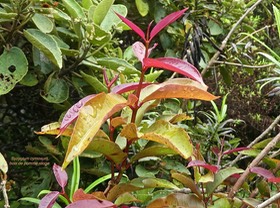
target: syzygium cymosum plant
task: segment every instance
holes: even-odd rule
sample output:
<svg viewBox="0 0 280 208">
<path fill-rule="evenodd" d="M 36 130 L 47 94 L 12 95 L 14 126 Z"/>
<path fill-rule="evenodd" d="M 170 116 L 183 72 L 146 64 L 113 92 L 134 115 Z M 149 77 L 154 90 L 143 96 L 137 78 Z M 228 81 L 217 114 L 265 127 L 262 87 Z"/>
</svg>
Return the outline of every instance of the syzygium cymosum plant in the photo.
<svg viewBox="0 0 280 208">
<path fill-rule="evenodd" d="M 87 148 L 103 154 L 111 164 L 111 177 L 106 190 L 102 193 L 103 199 L 110 201 L 118 205 L 125 203 L 136 201 L 136 197 L 124 197 L 125 193 L 129 193 L 146 188 L 165 187 L 177 187 L 166 180 L 154 178 L 137 178 L 125 183 L 120 183 L 121 178 L 127 169 L 140 159 L 145 157 L 152 156 L 173 155 L 178 154 L 186 160 L 191 158 L 199 160 L 187 132 L 175 124 L 187 118 L 185 114 L 177 115 L 170 120 L 157 120 L 147 127 L 141 122 L 144 115 L 147 111 L 159 104 L 161 99 L 177 98 L 188 99 L 196 99 L 208 101 L 216 99 L 217 97 L 207 92 L 207 88 L 198 70 L 192 65 L 186 61 L 175 58 L 164 57 L 160 58 L 150 58 L 149 56 L 157 45 L 156 43 L 151 47 L 152 40 L 160 31 L 182 16 L 187 9 L 183 9 L 167 16 L 160 21 L 152 28 L 152 21 L 148 26 L 146 34 L 136 25 L 126 18 L 118 14 L 119 18 L 141 37 L 142 42 L 138 41 L 132 45 L 134 54 L 141 63 L 142 67 L 139 82 L 135 83 L 129 83 L 113 86 L 119 76 L 110 81 L 107 76 L 106 70 L 104 70 L 104 79 L 108 92 L 102 92 L 98 94 L 90 95 L 82 99 L 68 110 L 60 124 L 54 123 L 47 125 L 42 128 L 41 133 L 53 134 L 69 136 L 70 139 L 62 167 L 64 169 Z M 161 83 L 150 83 L 145 80 L 145 73 L 152 68 L 159 68 L 175 72 L 188 78 L 174 78 Z M 153 141 L 152 145 L 146 147 L 131 155 L 129 151 L 134 143 L 141 139 Z M 183 203 L 196 203 L 200 208 L 201 202 L 198 196 L 184 194 L 187 200 Z M 164 199 L 172 204 L 172 200 L 180 200 L 182 193 L 175 193 Z M 116 142 L 116 134 L 127 141 L 124 147 L 120 147 Z M 75 202 L 76 207 L 81 207 L 84 202 L 89 198 L 82 196 L 81 204 Z M 48 199 L 53 203 L 58 195 L 58 191 Z M 109 130 L 107 134 L 101 129 L 106 123 Z M 161 202 L 156 201 L 154 204 L 158 206 Z M 181 175 L 178 175 L 176 179 L 180 181 Z M 107 207 L 101 205 L 97 207 Z M 148 206 L 153 207 L 152 203 Z M 46 199 L 41 202 L 47 202 Z"/>
</svg>

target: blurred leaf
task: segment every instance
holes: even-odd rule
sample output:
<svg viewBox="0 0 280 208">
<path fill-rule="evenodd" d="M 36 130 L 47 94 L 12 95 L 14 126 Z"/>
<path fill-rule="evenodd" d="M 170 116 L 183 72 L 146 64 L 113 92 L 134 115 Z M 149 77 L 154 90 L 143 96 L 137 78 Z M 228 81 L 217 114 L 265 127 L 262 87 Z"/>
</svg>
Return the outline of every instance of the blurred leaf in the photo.
<svg viewBox="0 0 280 208">
<path fill-rule="evenodd" d="M 143 17 L 147 15 L 149 11 L 149 5 L 146 0 L 135 0 L 136 6 L 138 11 L 141 15 Z"/>
<path fill-rule="evenodd" d="M 81 189 L 76 190 L 74 194 L 73 195 L 73 202 L 87 199 L 98 199 L 92 194 L 87 194 L 82 190 L 84 189 L 79 188 Z"/>
<path fill-rule="evenodd" d="M 62 155 L 61 151 L 55 146 L 53 145 L 51 140 L 49 138 L 41 136 L 39 136 L 39 139 L 40 141 L 50 154 L 58 155 Z"/>
<path fill-rule="evenodd" d="M 107 199 L 110 201 L 114 201 L 115 200 L 121 195 L 125 193 L 130 193 L 134 191 L 136 191 L 142 189 L 142 187 L 141 187 L 127 183 L 121 183 L 116 185 L 109 191 L 107 195 Z"/>
<path fill-rule="evenodd" d="M 38 80 L 36 75 L 35 72 L 34 72 L 30 70 L 27 73 L 20 82 L 20 84 L 31 87 L 37 85 L 39 81 Z"/>
<path fill-rule="evenodd" d="M 157 70 L 157 71 L 152 72 L 148 74 L 145 74 L 145 81 L 148 82 L 152 82 L 156 81 L 156 79 L 165 71 L 161 70 Z"/>
<path fill-rule="evenodd" d="M 41 73 L 45 74 L 46 75 L 51 73 L 52 72 L 57 70 L 58 68 L 55 64 L 50 61 L 50 60 L 44 53 L 34 46 L 32 48 L 33 58 L 34 66 L 38 67 Z"/>
<path fill-rule="evenodd" d="M 54 163 L 53 168 L 53 172 L 55 176 L 56 180 L 61 187 L 64 193 L 64 188 L 67 184 L 68 178 L 68 176 L 65 170 L 61 170 L 63 169 L 58 165 Z"/>
<path fill-rule="evenodd" d="M 276 26 L 277 26 L 279 39 L 280 39 L 280 12 L 278 8 L 274 5 L 273 6 L 273 10 L 275 18 Z"/>
<path fill-rule="evenodd" d="M 2 171 L 5 175 L 8 171 L 8 165 L 3 155 L 2 154 L 1 152 L 0 155 L 0 171 Z"/>
<path fill-rule="evenodd" d="M 127 92 L 136 90 L 140 87 L 138 82 L 136 83 L 128 83 L 117 85 L 116 86 L 112 88 L 112 92 L 114 93 L 121 94 Z M 152 83 L 142 83 L 141 88 L 142 86 L 142 89 L 151 84 Z"/>
<path fill-rule="evenodd" d="M 81 21 L 82 21 L 87 18 L 86 17 L 82 8 L 77 2 L 76 0 L 62 0 L 63 4 L 68 11 L 71 16 L 74 20 L 74 18 L 79 18 L 80 20 Z"/>
<path fill-rule="evenodd" d="M 256 200 L 258 199 L 249 198 L 245 198 L 244 200 L 243 198 L 243 203 L 244 203 L 248 206 L 252 207 L 253 208 L 262 203 L 260 202 L 262 201 Z"/>
<path fill-rule="evenodd" d="M 107 92 L 108 91 L 106 86 L 100 81 L 95 77 L 87 74 L 82 71 L 80 71 L 81 74 L 84 80 L 93 87 L 96 91 L 96 93 L 105 92 Z"/>
<path fill-rule="evenodd" d="M 267 198 L 271 197 L 271 191 L 269 186 L 266 180 L 261 180 L 257 182 L 257 187 L 258 189 L 260 194 L 264 197 L 269 197 Z"/>
<path fill-rule="evenodd" d="M 113 203 L 109 201 L 101 200 L 92 199 L 90 200 L 81 200 L 74 202 L 70 204 L 66 207 L 64 208 L 76 208 L 87 207 L 104 208 L 114 207 L 114 204 Z"/>
<path fill-rule="evenodd" d="M 147 178 L 142 181 L 146 189 L 147 188 L 164 188 L 178 190 L 180 189 L 175 185 L 167 180 L 158 178 Z"/>
<path fill-rule="evenodd" d="M 190 116 L 186 115 L 186 113 L 182 113 L 180 114 L 176 114 L 173 118 L 168 121 L 173 124 L 183 121 L 187 120 L 191 120 L 194 119 Z"/>
<path fill-rule="evenodd" d="M 210 30 L 211 35 L 216 36 L 214 35 L 219 35 L 223 33 L 223 29 L 215 22 L 211 20 L 208 22 L 208 27 Z"/>
<path fill-rule="evenodd" d="M 28 63 L 26 58 L 24 54 L 21 49 L 16 47 L 13 47 L 8 50 L 9 49 L 4 49 L 4 51 L 0 57 L 0 63 L 1 67 L 0 74 L 0 95 L 6 94 L 7 93 L 13 89 L 18 82 L 22 80 L 23 77 L 27 74 L 28 70 Z"/>
<path fill-rule="evenodd" d="M 95 24 L 100 25 L 109 11 L 111 7 L 114 2 L 114 0 L 102 0 L 96 7 L 94 11 L 93 20 L 93 21 Z"/>
<path fill-rule="evenodd" d="M 94 24 L 91 30 L 89 26 L 87 30 L 89 34 L 89 38 L 88 38 L 92 44 L 97 46 L 101 46 L 105 44 L 111 40 L 112 36 L 110 32 L 104 31 L 106 30 L 101 29 L 99 25 Z"/>
<path fill-rule="evenodd" d="M 40 31 L 41 30 L 33 29 L 27 29 L 23 33 L 27 40 L 32 43 L 33 47 L 34 46 L 44 53 L 49 59 L 51 61 L 57 66 L 60 68 L 62 68 L 62 56 L 61 51 L 57 44 L 57 43 L 53 38 L 53 37 Z"/>
<path fill-rule="evenodd" d="M 216 200 L 215 200 L 213 205 L 210 205 L 209 208 L 218 208 L 222 207 L 225 208 L 230 208 L 232 207 L 228 199 L 226 198 L 220 198 Z"/>
<path fill-rule="evenodd" d="M 137 202 L 141 202 L 140 200 L 135 197 L 135 196 L 130 193 L 124 193 L 122 194 L 116 199 L 114 203 L 117 205 L 128 204 L 128 203 Z"/>
<path fill-rule="evenodd" d="M 35 131 L 36 134 L 43 135 L 43 134 L 58 135 L 60 132 L 60 125 L 62 125 L 58 122 L 55 122 L 48 124 L 41 127 L 41 131 L 39 132 Z M 60 135 L 67 136 L 71 136 L 72 132 L 73 132 L 73 128 L 69 127 L 65 129 Z"/>
<path fill-rule="evenodd" d="M 30 202 L 37 204 L 40 204 L 40 199 L 29 197 L 22 197 L 24 198 L 21 198 L 18 200 Z M 56 203 L 51 207 L 54 208 L 60 208 L 62 207 L 58 204 Z"/>
<path fill-rule="evenodd" d="M 44 33 L 49 33 L 53 30 L 54 26 L 53 22 L 46 16 L 38 13 L 36 13 L 32 16 L 32 20 L 39 30 L 43 32 Z"/>
<path fill-rule="evenodd" d="M 55 202 L 58 197 L 59 193 L 58 191 L 52 191 L 42 198 L 39 204 L 39 207 L 37 208 L 52 208 Z"/>
<path fill-rule="evenodd" d="M 154 169 L 148 168 L 150 167 L 145 168 L 145 165 L 140 163 L 141 164 L 136 165 L 135 169 L 135 173 L 136 173 L 138 177 L 143 177 L 148 178 L 146 177 L 155 178 L 155 175 L 159 173 L 159 170 L 158 169 Z"/>
</svg>

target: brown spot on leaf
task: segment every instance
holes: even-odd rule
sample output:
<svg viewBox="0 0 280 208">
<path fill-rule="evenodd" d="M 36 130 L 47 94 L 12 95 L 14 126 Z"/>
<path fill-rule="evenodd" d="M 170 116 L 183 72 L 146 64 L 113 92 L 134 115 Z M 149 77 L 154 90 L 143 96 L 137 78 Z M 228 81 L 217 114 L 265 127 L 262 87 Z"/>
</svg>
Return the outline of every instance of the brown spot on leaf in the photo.
<svg viewBox="0 0 280 208">
<path fill-rule="evenodd" d="M 12 74 L 16 69 L 17 68 L 13 65 L 12 65 L 8 67 L 8 69 Z"/>
</svg>

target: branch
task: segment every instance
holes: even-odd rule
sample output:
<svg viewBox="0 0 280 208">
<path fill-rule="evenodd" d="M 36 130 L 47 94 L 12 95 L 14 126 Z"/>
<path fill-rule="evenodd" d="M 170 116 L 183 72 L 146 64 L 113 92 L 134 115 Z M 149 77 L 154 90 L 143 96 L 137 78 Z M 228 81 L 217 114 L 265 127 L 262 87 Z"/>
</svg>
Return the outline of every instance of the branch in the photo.
<svg viewBox="0 0 280 208">
<path fill-rule="evenodd" d="M 265 208 L 266 207 L 273 202 L 279 199 L 280 197 L 280 193 L 278 193 L 268 199 L 262 203 L 256 206 L 255 208 Z"/>
<path fill-rule="evenodd" d="M 274 139 L 267 144 L 267 145 L 256 158 L 252 161 L 244 172 L 234 185 L 229 193 L 229 197 L 232 198 L 233 198 L 239 189 L 243 184 L 245 181 L 247 177 L 250 173 L 250 169 L 253 167 L 257 166 L 261 161 L 269 152 L 272 148 L 274 148 L 278 141 L 279 143 L 280 139 L 280 133 L 279 133 L 273 138 Z"/>
<path fill-rule="evenodd" d="M 4 178 L 1 183 L 1 186 L 4 199 L 5 203 L 4 208 L 10 208 L 8 197 L 6 190 L 6 181 Z"/>
<path fill-rule="evenodd" d="M 223 51 L 226 46 L 227 43 L 230 38 L 238 26 L 248 14 L 256 8 L 263 0 L 259 0 L 248 9 L 247 10 L 234 25 L 224 40 L 223 40 L 221 45 L 219 49 L 214 55 L 208 63 L 208 64 L 203 70 L 201 73 L 202 75 L 206 75 L 205 74 L 214 63 L 214 61 L 216 61 L 219 56 L 221 52 L 219 51 Z"/>
</svg>

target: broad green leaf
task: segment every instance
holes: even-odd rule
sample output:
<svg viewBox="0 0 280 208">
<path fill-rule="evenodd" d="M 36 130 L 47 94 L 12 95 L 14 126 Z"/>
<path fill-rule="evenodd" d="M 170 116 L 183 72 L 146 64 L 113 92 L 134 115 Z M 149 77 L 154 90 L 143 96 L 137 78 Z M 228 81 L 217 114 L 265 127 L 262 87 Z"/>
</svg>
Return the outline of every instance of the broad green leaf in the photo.
<svg viewBox="0 0 280 208">
<path fill-rule="evenodd" d="M 153 145 L 155 146 L 148 147 L 135 154 L 130 160 L 131 163 L 133 163 L 142 158 L 152 156 L 162 156 L 178 154 L 175 151 L 165 146 L 161 145 Z"/>
<path fill-rule="evenodd" d="M 228 199 L 226 198 L 222 198 L 215 200 L 213 205 L 210 205 L 209 208 L 222 208 L 220 207 L 226 208 L 230 208 L 232 207 Z"/>
<path fill-rule="evenodd" d="M 110 201 L 114 201 L 115 200 L 121 195 L 127 192 L 131 192 L 136 191 L 142 189 L 142 187 L 134 185 L 127 183 L 123 183 L 116 185 L 109 191 L 107 195 L 107 199 Z"/>
<path fill-rule="evenodd" d="M 155 178 L 156 176 L 156 174 L 158 174 L 160 170 L 158 169 L 145 168 L 144 165 L 145 164 L 141 164 L 141 163 L 135 166 L 135 172 L 138 177 L 151 178 Z"/>
<path fill-rule="evenodd" d="M 115 4 L 117 5 L 112 5 L 110 10 L 108 12 L 104 19 L 100 25 L 100 26 L 103 30 L 107 32 L 111 30 L 113 27 L 118 25 L 122 22 L 119 18 L 115 13 L 115 12 L 122 15 L 122 16 L 126 16 L 127 14 L 127 10 L 126 6 L 119 4 Z"/>
<path fill-rule="evenodd" d="M 94 5 L 92 1 L 93 0 L 82 0 L 82 6 L 83 8 L 88 10 L 90 7 Z"/>
<path fill-rule="evenodd" d="M 86 103 L 86 105 L 80 110 L 79 115 L 74 128 L 73 133 L 70 140 L 64 161 L 62 167 L 64 168 L 77 156 L 81 154 L 90 143 L 96 133 L 97 133 L 101 126 L 111 115 L 120 110 L 126 105 L 126 100 L 122 96 L 115 94 L 109 93 L 111 94 L 100 93 Z"/>
<path fill-rule="evenodd" d="M 145 81 L 148 82 L 152 82 L 156 81 L 156 79 L 165 71 L 161 70 L 157 70 L 159 71 L 155 71 L 151 73 L 145 75 Z"/>
<path fill-rule="evenodd" d="M 211 20 L 208 22 L 208 26 L 210 30 L 211 35 L 219 35 L 223 33 L 223 29 L 215 22 Z"/>
<path fill-rule="evenodd" d="M 41 127 L 41 131 L 39 132 L 35 131 L 35 133 L 41 135 L 45 134 L 54 135 L 58 135 L 60 132 L 60 125 L 62 125 L 58 122 L 54 122 L 49 124 L 48 124 Z M 68 126 L 61 134 L 61 135 L 66 136 L 71 136 L 72 132 L 73 132 L 73 128 L 70 126 Z"/>
<path fill-rule="evenodd" d="M 1 152 L 0 155 L 0 171 L 2 171 L 5 175 L 8 171 L 8 165 L 3 155 L 2 154 Z"/>
<path fill-rule="evenodd" d="M 57 8 L 48 8 L 50 9 L 52 14 L 53 14 L 55 20 L 57 21 L 66 22 L 71 21 L 71 17 L 69 17 L 69 15 Z"/>
<path fill-rule="evenodd" d="M 67 83 L 65 80 L 57 78 L 53 78 L 53 74 L 51 74 L 48 79 L 45 83 L 43 92 L 41 92 L 41 96 L 46 100 L 51 103 L 61 103 L 68 99 L 69 95 L 69 88 Z"/>
<path fill-rule="evenodd" d="M 180 189 L 175 185 L 167 180 L 158 178 L 147 178 L 142 181 L 146 189 L 147 188 L 164 188 L 178 190 Z"/>
<path fill-rule="evenodd" d="M 39 81 L 38 80 L 36 75 L 34 71 L 28 71 L 28 72 L 23 78 L 20 82 L 20 84 L 27 86 L 31 86 L 30 87 L 37 85 Z"/>
<path fill-rule="evenodd" d="M 108 91 L 105 85 L 95 77 L 87 74 L 82 71 L 80 71 L 81 74 L 84 80 L 96 90 L 96 93 L 105 92 L 107 92 Z"/>
<path fill-rule="evenodd" d="M 271 192 L 270 187 L 267 181 L 265 180 L 261 180 L 257 182 L 257 187 L 259 191 L 260 194 L 264 197 L 269 197 L 267 198 L 271 197 Z"/>
<path fill-rule="evenodd" d="M 16 47 L 13 47 L 9 49 L 4 49 L 3 53 L 0 57 L 0 63 L 1 67 L 0 74 L 0 95 L 6 94 L 7 93 L 12 90 L 19 81 L 21 81 L 28 71 L 28 63 L 26 58 L 22 50 Z"/>
<path fill-rule="evenodd" d="M 46 75 L 51 73 L 52 72 L 57 70 L 58 68 L 55 64 L 50 61 L 50 60 L 44 53 L 34 46 L 32 47 L 33 59 L 34 66 L 40 70 L 40 72 L 41 72 Z"/>
<path fill-rule="evenodd" d="M 149 11 L 149 5 L 146 0 L 135 0 L 135 3 L 138 11 L 143 17 L 147 15 Z"/>
<path fill-rule="evenodd" d="M 205 207 L 203 201 L 198 198 L 194 195 L 188 194 L 178 193 L 174 193 L 165 197 L 159 198 L 150 203 L 147 207 L 148 208 L 157 208 L 161 207 L 170 208 L 177 208 L 181 207 L 188 208 L 203 208 Z"/>
<path fill-rule="evenodd" d="M 143 103 L 152 100 L 160 99 L 173 98 L 195 99 L 205 100 L 208 101 L 213 100 L 219 98 L 211 94 L 206 91 L 206 87 L 199 83 L 190 79 L 186 78 L 177 78 L 158 84 L 152 84 L 144 88 L 141 92 L 140 98 L 139 100 Z"/>
<path fill-rule="evenodd" d="M 60 48 L 58 46 L 56 41 L 49 35 L 44 33 L 39 30 L 35 29 L 28 29 L 24 31 L 24 35 L 27 39 L 34 46 L 44 53 L 49 59 L 51 61 L 57 66 L 60 68 L 62 68 L 62 56 Z"/>
<path fill-rule="evenodd" d="M 105 67 L 109 69 L 111 69 L 120 73 L 123 73 L 124 75 L 139 74 L 141 73 L 134 67 L 134 66 L 130 64 L 126 61 L 122 59 L 111 57 L 102 57 L 104 58 L 99 58 L 96 60 L 98 64 Z"/>
<path fill-rule="evenodd" d="M 207 184 L 206 187 L 207 194 L 212 194 L 218 186 L 224 182 L 226 178 L 227 179 L 230 176 L 237 173 L 243 173 L 244 171 L 244 170 L 233 167 L 230 167 L 223 169 L 219 171 L 219 172 L 215 174 L 214 178 L 214 182 L 210 183 Z"/>
<path fill-rule="evenodd" d="M 46 16 L 38 13 L 35 13 L 32 18 L 32 20 L 38 29 L 44 33 L 49 33 L 53 30 L 54 26 L 53 22 Z"/>
<path fill-rule="evenodd" d="M 126 204 L 134 202 L 141 202 L 140 200 L 135 197 L 135 196 L 130 193 L 126 193 L 128 192 L 122 194 L 115 200 L 114 204 L 119 205 Z"/>
<path fill-rule="evenodd" d="M 17 13 L 7 12 L 3 10 L 4 11 L 0 11 L 0 19 L 1 19 L 0 21 L 3 22 L 9 21 L 13 21 L 18 14 Z"/>
<path fill-rule="evenodd" d="M 166 121 L 162 120 L 158 120 L 150 127 L 143 132 L 144 134 L 140 138 L 144 139 L 157 142 L 165 145 L 173 150 L 179 154 L 184 158 L 187 159 L 191 156 L 193 151 L 193 147 L 189 137 L 186 131 L 183 129 Z"/>
<path fill-rule="evenodd" d="M 93 20 L 94 23 L 98 25 L 100 25 L 104 19 L 108 12 L 115 0 L 102 0 L 96 7 L 94 11 Z"/>
<path fill-rule="evenodd" d="M 86 17 L 84 13 L 82 8 L 76 0 L 62 0 L 63 4 L 68 11 L 70 15 L 73 19 L 76 18 L 80 19 L 78 20 L 81 21 L 82 21 L 87 18 Z"/>
</svg>

